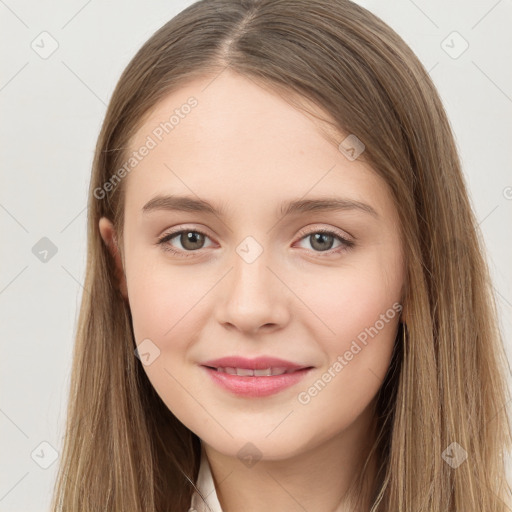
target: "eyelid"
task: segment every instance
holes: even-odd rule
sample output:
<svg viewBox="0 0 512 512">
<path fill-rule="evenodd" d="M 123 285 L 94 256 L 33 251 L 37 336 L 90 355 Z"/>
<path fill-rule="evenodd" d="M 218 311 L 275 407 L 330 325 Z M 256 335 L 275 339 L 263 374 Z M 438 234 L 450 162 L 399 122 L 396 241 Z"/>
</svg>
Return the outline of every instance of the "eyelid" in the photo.
<svg viewBox="0 0 512 512">
<path fill-rule="evenodd" d="M 336 249 L 330 249 L 326 251 L 311 251 L 322 257 L 323 253 L 327 257 L 334 254 L 337 254 L 354 246 L 356 238 L 348 233 L 340 230 L 339 228 L 327 227 L 325 225 L 311 226 L 299 230 L 297 243 L 312 235 L 318 233 L 324 233 L 338 238 L 341 242 L 342 246 Z M 162 249 L 182 257 L 190 257 L 202 252 L 203 248 L 192 251 L 187 251 L 176 249 L 171 246 L 166 246 L 166 242 L 170 240 L 184 232 L 191 232 L 198 233 L 212 240 L 212 237 L 201 228 L 192 227 L 185 225 L 179 225 L 158 238 L 157 245 L 163 245 Z"/>
<path fill-rule="evenodd" d="M 201 228 L 192 227 L 185 225 L 178 225 L 170 231 L 165 233 L 158 237 L 157 245 L 162 245 L 163 250 L 177 254 L 185 257 L 194 255 L 194 253 L 198 253 L 203 249 L 199 249 L 195 251 L 185 251 L 173 248 L 169 246 L 166 247 L 166 243 L 178 235 L 184 232 L 191 232 L 198 233 L 210 239 L 213 239 L 206 231 Z"/>
<path fill-rule="evenodd" d="M 348 241 L 354 241 L 358 239 L 348 232 L 335 227 L 327 227 L 323 224 L 317 223 L 301 229 L 298 233 L 298 236 L 303 237 L 319 232 L 331 232 Z M 176 226 L 169 232 L 167 232 L 159 237 L 159 240 L 168 236 L 178 234 L 182 231 L 188 230 L 192 232 L 196 232 L 208 237 L 213 238 L 202 227 L 198 228 L 196 226 L 184 224 Z"/>
<path fill-rule="evenodd" d="M 334 235 L 338 236 L 348 242 L 354 242 L 356 239 L 356 237 L 347 232 L 335 227 L 326 227 L 325 224 L 314 224 L 300 230 L 298 235 L 302 237 L 310 235 L 319 232 L 336 234 Z"/>
<path fill-rule="evenodd" d="M 208 229 L 201 227 L 197 227 L 197 225 L 193 225 L 181 224 L 167 230 L 161 235 L 157 237 L 160 241 L 161 240 L 172 235 L 173 236 L 179 234 L 184 231 L 189 232 L 194 232 L 199 233 L 211 239 L 214 238 L 208 234 Z"/>
</svg>

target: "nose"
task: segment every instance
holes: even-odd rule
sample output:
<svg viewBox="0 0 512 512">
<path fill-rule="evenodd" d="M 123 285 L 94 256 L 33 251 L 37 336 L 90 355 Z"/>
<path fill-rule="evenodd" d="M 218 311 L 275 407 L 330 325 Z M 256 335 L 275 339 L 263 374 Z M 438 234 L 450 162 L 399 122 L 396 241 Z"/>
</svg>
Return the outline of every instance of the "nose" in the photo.
<svg viewBox="0 0 512 512">
<path fill-rule="evenodd" d="M 288 323 L 290 316 L 290 307 L 291 293 L 279 277 L 279 271 L 266 256 L 265 251 L 255 261 L 249 262 L 237 254 L 234 255 L 232 269 L 223 280 L 223 285 L 219 291 L 220 298 L 216 308 L 216 317 L 218 322 L 228 329 L 234 330 L 253 335 L 262 331 L 266 333 L 281 329 Z"/>
</svg>

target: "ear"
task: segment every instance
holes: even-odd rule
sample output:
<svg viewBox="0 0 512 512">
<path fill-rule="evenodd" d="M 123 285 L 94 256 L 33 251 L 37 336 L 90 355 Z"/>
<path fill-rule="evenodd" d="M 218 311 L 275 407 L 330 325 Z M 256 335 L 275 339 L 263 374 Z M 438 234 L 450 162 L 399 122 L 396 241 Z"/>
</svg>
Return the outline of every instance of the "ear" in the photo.
<svg viewBox="0 0 512 512">
<path fill-rule="evenodd" d="M 126 278 L 117 242 L 116 233 L 113 225 L 111 221 L 105 217 L 102 217 L 99 222 L 99 228 L 100 234 L 103 240 L 114 260 L 116 269 L 116 278 L 119 289 L 124 299 L 128 302 L 128 296 Z"/>
</svg>

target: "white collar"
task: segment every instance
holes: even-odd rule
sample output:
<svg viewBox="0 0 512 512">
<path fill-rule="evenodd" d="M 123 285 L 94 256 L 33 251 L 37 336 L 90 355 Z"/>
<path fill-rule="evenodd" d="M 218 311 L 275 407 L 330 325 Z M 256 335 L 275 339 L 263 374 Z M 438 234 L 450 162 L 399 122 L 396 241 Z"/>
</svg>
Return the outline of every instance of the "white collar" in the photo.
<svg viewBox="0 0 512 512">
<path fill-rule="evenodd" d="M 195 490 L 192 496 L 191 506 L 188 512 L 223 512 L 218 499 L 211 471 L 210 467 L 204 448 L 201 442 L 201 456 L 200 467 L 196 484 L 197 489 L 204 499 L 204 501 Z"/>
</svg>

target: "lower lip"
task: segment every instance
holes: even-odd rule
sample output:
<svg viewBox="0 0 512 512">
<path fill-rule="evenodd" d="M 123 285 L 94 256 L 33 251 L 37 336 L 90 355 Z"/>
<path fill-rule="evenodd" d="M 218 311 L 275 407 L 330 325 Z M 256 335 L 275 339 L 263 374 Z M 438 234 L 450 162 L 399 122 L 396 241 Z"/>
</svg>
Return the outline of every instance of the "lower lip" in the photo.
<svg viewBox="0 0 512 512">
<path fill-rule="evenodd" d="M 298 383 L 313 368 L 307 368 L 289 373 L 273 376 L 244 376 L 232 375 L 203 366 L 214 382 L 223 388 L 239 396 L 254 397 L 263 397 L 272 395 L 277 393 Z"/>
</svg>

